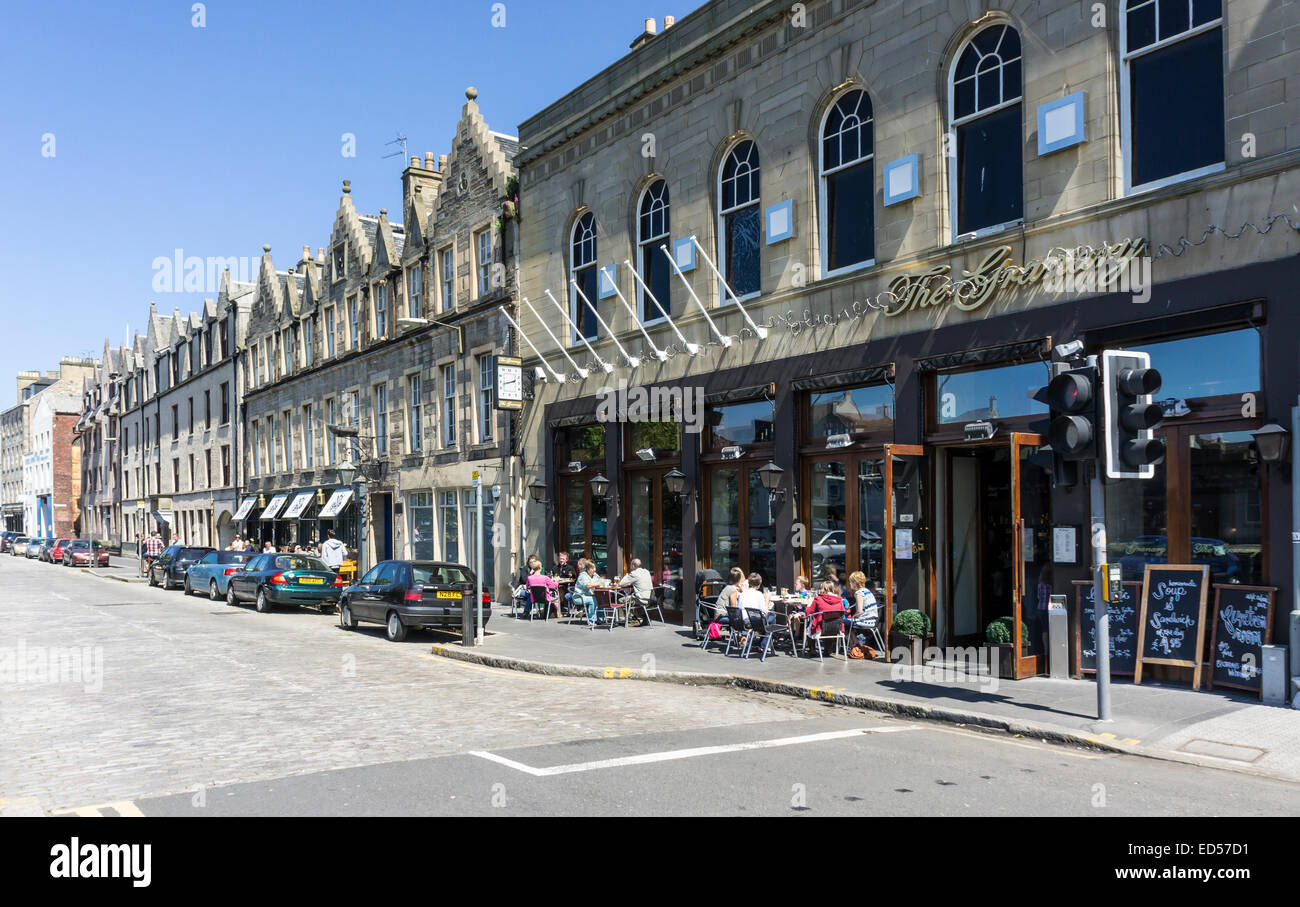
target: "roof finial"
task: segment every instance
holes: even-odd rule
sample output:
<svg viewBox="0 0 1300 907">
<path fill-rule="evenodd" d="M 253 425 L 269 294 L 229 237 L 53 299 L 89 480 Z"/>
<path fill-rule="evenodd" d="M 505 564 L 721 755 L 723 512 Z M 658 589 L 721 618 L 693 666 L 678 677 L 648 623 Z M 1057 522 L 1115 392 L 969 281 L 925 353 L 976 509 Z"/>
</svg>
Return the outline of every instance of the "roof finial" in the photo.
<svg viewBox="0 0 1300 907">
<path fill-rule="evenodd" d="M 474 101 L 478 95 L 477 89 L 473 86 L 466 87 L 465 94 L 466 98 L 470 101 Z"/>
<path fill-rule="evenodd" d="M 270 245 L 268 244 L 264 244 L 262 248 L 263 248 L 264 253 L 269 253 L 271 249 Z"/>
<path fill-rule="evenodd" d="M 346 178 L 343 182 L 343 188 L 342 190 L 344 194 L 350 194 L 350 180 Z"/>
</svg>

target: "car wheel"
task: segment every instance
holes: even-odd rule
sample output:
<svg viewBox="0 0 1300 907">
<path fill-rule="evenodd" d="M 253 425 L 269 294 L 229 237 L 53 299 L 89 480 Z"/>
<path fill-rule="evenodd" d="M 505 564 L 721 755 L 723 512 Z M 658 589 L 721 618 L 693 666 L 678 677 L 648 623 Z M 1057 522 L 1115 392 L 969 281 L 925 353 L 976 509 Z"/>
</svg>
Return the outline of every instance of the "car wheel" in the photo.
<svg viewBox="0 0 1300 907">
<path fill-rule="evenodd" d="M 227 597 L 226 600 L 228 605 L 233 606 L 238 605 L 238 600 L 235 591 L 233 582 L 228 585 Z"/>
<path fill-rule="evenodd" d="M 343 602 L 340 607 L 339 616 L 339 622 L 342 629 L 349 630 L 355 630 L 359 624 L 353 615 L 349 603 Z"/>
<path fill-rule="evenodd" d="M 265 588 L 258 590 L 256 602 L 256 610 L 261 613 L 266 613 L 271 611 L 273 606 L 271 602 L 266 595 Z"/>
<path fill-rule="evenodd" d="M 193 594 L 193 590 L 187 574 L 184 584 L 183 589 L 185 595 L 189 596 Z"/>
<path fill-rule="evenodd" d="M 219 588 L 215 579 L 210 581 L 209 594 L 210 601 L 216 601 L 220 600 Z"/>
<path fill-rule="evenodd" d="M 148 572 L 148 578 L 147 582 L 149 587 L 155 587 L 156 585 L 152 568 L 150 568 Z"/>
<path fill-rule="evenodd" d="M 389 613 L 386 628 L 386 635 L 388 640 L 395 642 L 399 642 L 405 639 L 407 633 L 407 629 L 396 612 L 394 611 Z"/>
</svg>

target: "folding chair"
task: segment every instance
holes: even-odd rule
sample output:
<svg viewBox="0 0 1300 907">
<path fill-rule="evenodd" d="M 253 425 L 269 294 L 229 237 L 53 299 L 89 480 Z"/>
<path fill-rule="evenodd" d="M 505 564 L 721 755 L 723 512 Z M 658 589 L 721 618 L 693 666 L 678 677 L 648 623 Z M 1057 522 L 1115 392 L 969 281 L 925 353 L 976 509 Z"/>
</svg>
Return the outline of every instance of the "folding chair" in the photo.
<svg viewBox="0 0 1300 907">
<path fill-rule="evenodd" d="M 745 616 L 738 606 L 726 606 L 728 621 L 728 637 L 723 656 L 728 656 L 734 642 L 739 651 L 747 644 L 750 631 Z"/>
<path fill-rule="evenodd" d="M 798 652 L 790 622 L 790 611 L 786 608 L 774 608 L 773 612 L 776 616 L 776 623 L 766 628 L 766 644 L 760 660 L 765 661 L 766 656 L 771 650 L 776 641 L 784 639 L 789 642 L 791 654 L 797 658 Z"/>
<path fill-rule="evenodd" d="M 725 608 L 714 601 L 709 601 L 701 597 L 697 602 L 697 613 L 696 620 L 702 630 L 698 631 L 698 637 L 702 639 L 701 649 L 706 650 L 712 641 L 708 636 L 708 627 L 715 621 L 719 622 L 720 628 L 729 629 L 729 619 Z"/>
<path fill-rule="evenodd" d="M 596 601 L 596 618 L 599 623 L 604 613 L 608 618 L 608 628 L 611 632 L 616 622 L 618 610 L 622 605 L 616 600 L 614 590 L 608 589 L 595 589 L 594 593 Z"/>
<path fill-rule="evenodd" d="M 871 633 L 876 643 L 876 651 L 884 653 L 888 651 L 885 645 L 879 625 L 879 605 L 873 604 L 865 608 L 863 617 L 853 620 L 854 629 L 865 629 Z"/>
<path fill-rule="evenodd" d="M 528 586 L 529 597 L 528 620 L 533 620 L 536 607 L 540 604 L 543 608 L 543 619 L 546 620 L 549 616 L 550 604 L 547 587 L 539 585 Z"/>
<path fill-rule="evenodd" d="M 767 618 L 767 613 L 759 609 L 750 609 L 746 608 L 745 614 L 749 632 L 741 657 L 747 659 L 755 643 L 759 643 L 762 653 L 760 660 L 764 661 L 771 643 L 772 633 Z"/>
<path fill-rule="evenodd" d="M 815 632 L 811 631 L 812 617 L 807 618 L 804 645 L 806 651 L 808 641 L 813 642 L 817 650 L 820 661 L 824 662 L 823 651 L 821 643 L 827 640 L 833 640 L 836 644 L 836 651 L 843 652 L 847 661 L 846 639 L 844 631 L 845 616 L 846 612 L 840 610 L 834 611 L 820 612 L 817 616 L 821 619 L 820 629 Z"/>
</svg>

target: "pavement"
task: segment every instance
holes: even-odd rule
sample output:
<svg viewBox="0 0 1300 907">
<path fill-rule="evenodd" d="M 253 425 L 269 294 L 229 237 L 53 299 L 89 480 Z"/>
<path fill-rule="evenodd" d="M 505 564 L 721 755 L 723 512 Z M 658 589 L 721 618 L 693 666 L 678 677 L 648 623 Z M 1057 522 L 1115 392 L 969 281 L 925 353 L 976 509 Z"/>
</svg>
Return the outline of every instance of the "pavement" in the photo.
<svg viewBox="0 0 1300 907">
<path fill-rule="evenodd" d="M 581 622 L 512 620 L 507 613 L 498 614 L 482 647 L 465 647 L 456 642 L 434 644 L 433 655 L 487 666 L 550 675 L 732 687 L 848 705 L 900 716 L 984 727 L 1026 737 L 1212 767 L 1300 782 L 1300 710 L 1260 704 L 1259 698 L 1227 690 L 1193 690 L 1187 685 L 1145 681 L 1139 686 L 1125 680 L 1112 681 L 1112 721 L 1098 722 L 1095 683 L 1091 680 L 1058 680 L 1042 677 L 1013 681 L 962 672 L 956 665 L 909 666 L 827 656 L 824 662 L 774 650 L 767 658 L 726 656 L 717 642 L 704 652 L 688 628 L 659 624 L 590 631 Z"/>
</svg>

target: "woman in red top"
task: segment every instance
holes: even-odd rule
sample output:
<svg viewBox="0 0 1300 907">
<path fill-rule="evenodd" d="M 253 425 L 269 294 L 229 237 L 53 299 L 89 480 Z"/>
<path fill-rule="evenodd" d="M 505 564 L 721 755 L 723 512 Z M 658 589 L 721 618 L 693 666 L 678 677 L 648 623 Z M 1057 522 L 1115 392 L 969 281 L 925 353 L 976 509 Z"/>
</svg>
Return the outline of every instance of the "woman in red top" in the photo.
<svg viewBox="0 0 1300 907">
<path fill-rule="evenodd" d="M 526 581 L 531 601 L 531 591 L 534 586 L 543 586 L 548 590 L 547 595 L 548 607 L 556 605 L 556 616 L 559 617 L 558 602 L 555 594 L 558 584 L 554 578 L 547 576 L 542 573 L 540 560 L 534 560 L 530 565 L 530 571 Z"/>
<path fill-rule="evenodd" d="M 822 615 L 831 612 L 844 613 L 843 599 L 839 593 L 834 582 L 827 580 L 821 584 L 819 593 L 805 610 L 805 614 L 810 621 L 809 632 L 815 634 L 820 632 L 822 624 Z"/>
</svg>

